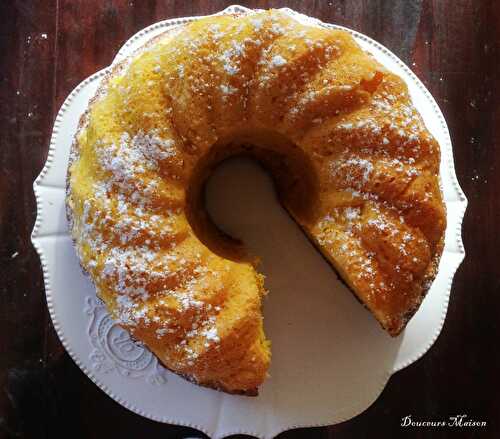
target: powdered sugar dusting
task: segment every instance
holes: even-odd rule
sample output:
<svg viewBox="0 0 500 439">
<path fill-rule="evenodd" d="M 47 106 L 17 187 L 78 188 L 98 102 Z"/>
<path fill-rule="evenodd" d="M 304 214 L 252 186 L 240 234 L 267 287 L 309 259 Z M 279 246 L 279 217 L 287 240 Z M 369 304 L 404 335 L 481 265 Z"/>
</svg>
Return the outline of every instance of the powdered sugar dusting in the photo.
<svg viewBox="0 0 500 439">
<path fill-rule="evenodd" d="M 271 60 L 270 63 L 271 67 L 279 67 L 285 65 L 287 62 L 285 58 L 284 58 L 280 55 L 274 55 Z"/>
</svg>

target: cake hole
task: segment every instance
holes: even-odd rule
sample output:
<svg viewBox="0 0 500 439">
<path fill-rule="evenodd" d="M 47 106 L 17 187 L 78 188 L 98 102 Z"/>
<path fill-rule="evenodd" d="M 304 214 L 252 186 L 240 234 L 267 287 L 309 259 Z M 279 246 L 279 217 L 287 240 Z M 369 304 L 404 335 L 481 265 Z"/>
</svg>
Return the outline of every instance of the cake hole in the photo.
<svg viewBox="0 0 500 439">
<path fill-rule="evenodd" d="M 197 237 L 213 252 L 228 259 L 254 262 L 254 249 L 246 247 L 247 239 L 234 228 L 229 226 L 225 218 L 234 223 L 234 217 L 240 217 L 243 222 L 250 219 L 254 222 L 261 221 L 263 228 L 267 227 L 266 210 L 285 208 L 293 219 L 300 224 L 307 224 L 315 220 L 318 186 L 317 179 L 310 160 L 298 147 L 281 136 L 274 134 L 258 132 L 254 133 L 240 133 L 229 141 L 222 141 L 212 147 L 209 153 L 194 172 L 188 189 L 187 200 L 187 209 L 188 219 Z M 228 163 L 239 163 L 244 180 L 235 180 L 235 176 L 226 172 Z M 221 186 L 221 197 L 214 197 L 214 180 Z M 206 208 L 208 198 L 212 200 L 210 210 Z M 215 172 L 217 176 L 216 180 L 209 177 Z M 213 199 L 230 200 L 222 202 Z M 218 172 L 217 167 L 221 167 L 222 171 Z M 247 163 L 247 167 L 240 164 Z"/>
<path fill-rule="evenodd" d="M 270 175 L 256 159 L 249 156 L 237 156 L 228 159 L 219 164 L 206 182 L 204 194 L 206 209 L 210 219 L 217 228 L 229 239 L 234 240 L 233 245 L 243 246 L 245 254 L 262 256 L 259 250 L 259 240 L 264 236 L 277 233 L 276 219 L 286 214 L 280 205 L 273 180 Z"/>
</svg>

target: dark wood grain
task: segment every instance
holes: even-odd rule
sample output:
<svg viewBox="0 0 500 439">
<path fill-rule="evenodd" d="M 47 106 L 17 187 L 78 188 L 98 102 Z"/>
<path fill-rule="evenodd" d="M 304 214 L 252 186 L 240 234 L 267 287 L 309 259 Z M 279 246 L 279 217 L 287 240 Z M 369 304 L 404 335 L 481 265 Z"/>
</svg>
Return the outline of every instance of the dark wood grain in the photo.
<svg viewBox="0 0 500 439">
<path fill-rule="evenodd" d="M 470 203 L 462 229 L 467 256 L 454 279 L 448 315 L 441 335 L 429 352 L 415 364 L 394 375 L 377 401 L 363 414 L 338 426 L 297 430 L 282 434 L 282 438 L 360 438 L 387 437 L 438 438 L 443 437 L 500 438 L 500 351 L 499 347 L 500 285 L 500 95 L 500 2 L 492 0 L 261 1 L 240 2 L 247 6 L 261 8 L 287 6 L 329 22 L 341 24 L 363 32 L 386 45 L 410 65 L 436 98 L 450 126 L 458 177 Z M 40 262 L 30 243 L 30 233 L 36 217 L 32 183 L 46 159 L 53 120 L 66 95 L 86 76 L 108 65 L 121 44 L 137 30 L 165 18 L 213 13 L 229 5 L 232 1 L 100 0 L 1 1 L 0 9 L 0 438 L 147 438 L 204 437 L 194 430 L 159 424 L 134 415 L 110 399 L 85 377 L 64 351 L 48 318 Z M 486 429 L 401 429 L 401 417 L 411 414 L 418 419 L 438 419 L 461 413 L 489 422 Z"/>
</svg>

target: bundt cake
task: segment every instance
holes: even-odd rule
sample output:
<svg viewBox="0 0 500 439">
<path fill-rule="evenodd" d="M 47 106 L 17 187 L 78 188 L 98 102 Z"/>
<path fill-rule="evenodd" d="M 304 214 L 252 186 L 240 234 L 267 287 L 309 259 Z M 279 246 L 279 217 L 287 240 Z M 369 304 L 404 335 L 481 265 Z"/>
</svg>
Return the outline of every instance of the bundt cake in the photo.
<svg viewBox="0 0 500 439">
<path fill-rule="evenodd" d="M 204 209 L 202 192 L 206 178 L 219 161 L 236 154 L 248 154 L 260 161 L 272 175 L 282 204 L 357 297 L 367 307 L 390 335 L 397 336 L 417 309 L 434 278 L 442 250 L 446 218 L 439 183 L 440 150 L 412 103 L 405 83 L 361 49 L 347 32 L 300 22 L 284 11 L 271 10 L 208 17 L 166 31 L 110 70 L 83 116 L 72 147 L 67 182 L 67 210 L 72 238 L 83 269 L 89 274 L 99 295 L 116 321 L 152 350 L 166 367 L 193 382 L 232 393 L 255 394 L 266 376 L 270 360 L 270 345 L 264 334 L 261 304 L 266 291 L 255 257 L 246 253 L 241 242 L 224 234 L 212 222 Z"/>
</svg>

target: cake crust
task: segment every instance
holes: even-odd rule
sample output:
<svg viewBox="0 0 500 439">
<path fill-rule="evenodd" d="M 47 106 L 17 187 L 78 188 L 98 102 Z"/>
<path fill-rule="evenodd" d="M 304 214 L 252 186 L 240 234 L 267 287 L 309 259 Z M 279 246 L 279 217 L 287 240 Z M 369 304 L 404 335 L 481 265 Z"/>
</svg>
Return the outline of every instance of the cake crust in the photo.
<svg viewBox="0 0 500 439">
<path fill-rule="evenodd" d="M 68 164 L 66 210 L 74 245 L 84 272 L 88 274 L 113 317 L 136 338 L 145 343 L 167 368 L 194 383 L 230 393 L 256 395 L 269 367 L 270 350 L 262 328 L 263 279 L 239 243 L 223 239 L 204 215 L 199 192 L 210 166 L 231 154 L 249 153 L 261 160 L 274 176 L 282 204 L 360 302 L 371 311 L 389 335 L 397 336 L 417 311 L 436 274 L 444 242 L 445 211 L 439 186 L 439 148 L 413 107 L 404 82 L 363 52 L 346 32 L 303 25 L 277 10 L 211 17 L 160 34 L 110 70 L 80 120 Z M 160 118 L 159 108 L 167 108 Z"/>
</svg>

